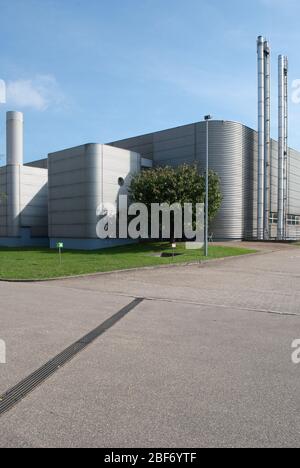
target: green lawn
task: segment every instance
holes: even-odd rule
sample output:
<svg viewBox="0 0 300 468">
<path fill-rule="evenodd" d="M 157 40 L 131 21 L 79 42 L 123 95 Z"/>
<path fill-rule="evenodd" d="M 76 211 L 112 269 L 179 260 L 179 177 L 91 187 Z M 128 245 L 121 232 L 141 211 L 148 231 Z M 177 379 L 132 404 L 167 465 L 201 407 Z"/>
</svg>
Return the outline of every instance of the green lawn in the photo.
<svg viewBox="0 0 300 468">
<path fill-rule="evenodd" d="M 174 258 L 161 258 L 157 255 L 162 252 L 172 252 L 170 244 L 159 242 L 160 243 L 138 244 L 98 251 L 64 251 L 62 257 L 62 265 L 60 265 L 58 252 L 50 249 L 34 248 L 24 248 L 20 249 L 6 248 L 0 248 L 0 279 L 42 279 L 85 274 L 160 265 L 166 264 L 190 262 L 205 260 L 202 250 L 193 250 L 191 251 L 185 250 L 185 244 L 178 244 L 176 252 L 183 254 Z M 211 246 L 209 258 L 212 259 L 253 253 L 256 251 L 240 248 L 221 246 Z"/>
</svg>

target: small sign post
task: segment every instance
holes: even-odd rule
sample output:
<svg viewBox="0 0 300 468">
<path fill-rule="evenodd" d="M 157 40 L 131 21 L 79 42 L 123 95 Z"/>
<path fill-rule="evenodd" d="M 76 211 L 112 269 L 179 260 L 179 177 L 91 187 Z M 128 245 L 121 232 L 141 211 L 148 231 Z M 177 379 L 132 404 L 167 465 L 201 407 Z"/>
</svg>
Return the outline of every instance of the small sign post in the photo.
<svg viewBox="0 0 300 468">
<path fill-rule="evenodd" d="M 172 244 L 172 251 L 173 257 L 172 255 L 173 258 L 173 262 L 174 260 L 175 250 L 177 247 L 176 243 L 174 241 Z"/>
<path fill-rule="evenodd" d="M 62 250 L 64 246 L 65 245 L 61 242 L 59 242 L 57 243 L 57 247 L 59 251 L 60 266 L 62 263 Z"/>
</svg>

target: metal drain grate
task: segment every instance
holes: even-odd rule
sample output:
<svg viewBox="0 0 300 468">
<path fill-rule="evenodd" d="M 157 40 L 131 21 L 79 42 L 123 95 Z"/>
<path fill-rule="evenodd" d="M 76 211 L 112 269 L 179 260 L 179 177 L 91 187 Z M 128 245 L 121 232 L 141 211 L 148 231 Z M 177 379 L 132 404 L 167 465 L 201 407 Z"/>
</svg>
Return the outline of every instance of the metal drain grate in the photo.
<svg viewBox="0 0 300 468">
<path fill-rule="evenodd" d="M 95 340 L 116 324 L 119 321 L 131 311 L 139 305 L 144 299 L 140 298 L 137 298 L 114 315 L 108 319 L 99 326 L 67 348 L 62 352 L 15 386 L 0 397 L 0 416 L 9 410 L 28 395 L 32 391 L 57 371 Z"/>
</svg>

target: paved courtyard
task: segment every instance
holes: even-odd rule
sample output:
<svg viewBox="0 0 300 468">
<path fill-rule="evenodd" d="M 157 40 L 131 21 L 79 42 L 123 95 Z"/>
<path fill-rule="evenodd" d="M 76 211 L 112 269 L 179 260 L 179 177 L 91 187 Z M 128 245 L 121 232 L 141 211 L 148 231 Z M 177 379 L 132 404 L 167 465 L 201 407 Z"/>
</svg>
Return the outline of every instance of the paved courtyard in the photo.
<svg viewBox="0 0 300 468">
<path fill-rule="evenodd" d="M 300 367 L 291 362 L 291 343 L 300 336 L 300 248 L 280 245 L 262 246 L 255 244 L 261 250 L 261 254 L 214 262 L 203 266 L 197 265 L 109 274 L 85 278 L 26 284 L 0 283 L 0 338 L 7 344 L 7 365 L 0 365 L 0 394 L 6 391 L 138 297 L 145 299 L 117 323 L 8 412 L 0 417 L 0 447 L 185 447 L 220 446 L 247 447 L 300 446 Z"/>
</svg>

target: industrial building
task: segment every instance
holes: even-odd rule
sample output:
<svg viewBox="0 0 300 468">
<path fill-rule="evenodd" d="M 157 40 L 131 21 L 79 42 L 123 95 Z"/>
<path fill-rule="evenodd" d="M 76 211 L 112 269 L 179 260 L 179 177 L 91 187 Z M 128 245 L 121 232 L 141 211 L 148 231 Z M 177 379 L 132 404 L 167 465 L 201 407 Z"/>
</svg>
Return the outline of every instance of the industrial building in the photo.
<svg viewBox="0 0 300 468">
<path fill-rule="evenodd" d="M 119 241 L 98 239 L 96 233 L 97 207 L 103 203 L 116 203 L 119 195 L 127 193 L 132 176 L 145 168 L 167 165 L 196 164 L 203 173 L 205 169 L 206 147 L 206 122 L 200 122 L 105 144 L 89 144 L 49 154 L 48 158 L 23 165 L 23 115 L 18 112 L 8 112 L 7 117 L 7 164 L 0 169 L 0 245 L 12 246 L 23 245 L 48 245 L 54 248 L 57 242 L 64 242 L 65 248 L 84 249 L 97 249 L 115 245 Z M 251 129 L 241 123 L 229 121 L 209 121 L 209 166 L 220 176 L 223 199 L 221 209 L 209 228 L 211 234 L 215 240 L 235 240 L 250 239 L 265 240 L 276 239 L 280 240 L 300 238 L 300 152 L 288 147 L 288 59 L 280 55 L 278 62 L 278 94 L 279 98 L 278 121 L 278 141 L 272 140 L 270 134 L 270 64 L 271 56 L 269 44 L 264 38 L 258 37 L 258 130 Z"/>
</svg>

